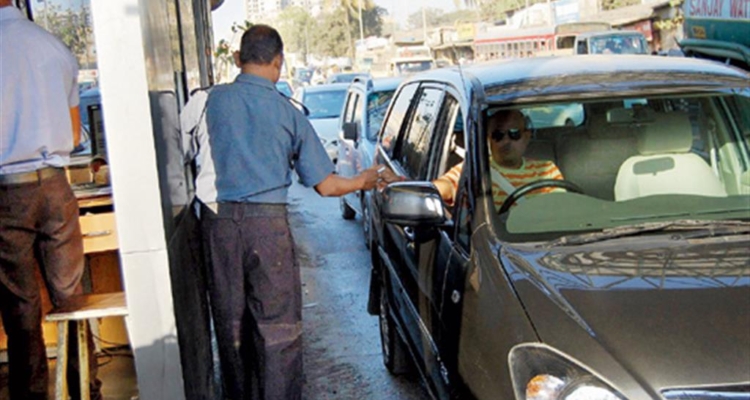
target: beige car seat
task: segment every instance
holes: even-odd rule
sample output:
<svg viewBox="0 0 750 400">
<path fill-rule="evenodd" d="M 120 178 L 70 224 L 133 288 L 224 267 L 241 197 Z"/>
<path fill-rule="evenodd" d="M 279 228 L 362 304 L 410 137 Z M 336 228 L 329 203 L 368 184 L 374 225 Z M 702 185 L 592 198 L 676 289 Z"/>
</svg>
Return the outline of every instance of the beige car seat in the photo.
<svg viewBox="0 0 750 400">
<path fill-rule="evenodd" d="M 638 135 L 637 146 L 639 155 L 628 158 L 620 167 L 615 184 L 615 201 L 622 201 L 645 196 L 663 194 L 686 194 L 717 197 L 727 196 L 725 188 L 710 166 L 704 159 L 690 151 L 693 139 L 692 128 L 688 115 L 682 112 L 655 114 L 656 120 L 643 126 Z"/>
</svg>

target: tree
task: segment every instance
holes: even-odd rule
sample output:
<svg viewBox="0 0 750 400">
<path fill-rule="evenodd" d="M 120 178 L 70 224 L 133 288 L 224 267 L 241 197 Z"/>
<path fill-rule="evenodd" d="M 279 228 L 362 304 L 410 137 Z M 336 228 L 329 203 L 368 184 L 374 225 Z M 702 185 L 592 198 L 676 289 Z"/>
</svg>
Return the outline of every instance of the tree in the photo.
<svg viewBox="0 0 750 400">
<path fill-rule="evenodd" d="M 313 47 L 316 54 L 335 57 L 340 57 L 349 54 L 349 49 L 351 37 L 351 32 L 347 33 L 348 28 L 345 24 L 344 19 L 345 10 L 340 8 L 331 13 L 323 14 L 321 19 L 318 25 L 318 29 L 313 32 L 312 37 Z"/>
<path fill-rule="evenodd" d="M 89 69 L 90 65 L 89 55 L 93 47 L 92 32 L 92 28 L 90 22 L 90 13 L 89 6 L 83 4 L 77 11 L 72 8 L 64 10 L 57 4 L 52 3 L 45 6 L 37 11 L 34 17 L 37 22 L 47 30 L 62 40 L 79 61 L 79 64 Z"/>
<path fill-rule="evenodd" d="M 279 31 L 283 39 L 285 45 L 285 49 L 291 52 L 297 52 L 301 54 L 303 60 L 307 60 L 308 53 L 310 48 L 310 35 L 318 29 L 317 24 L 308 11 L 301 7 L 294 6 L 285 8 L 279 15 Z"/>
<path fill-rule="evenodd" d="M 362 14 L 362 23 L 365 36 L 372 35 L 379 35 L 382 30 L 382 17 L 385 13 L 385 9 L 375 6 L 373 0 L 326 0 L 326 4 L 335 6 L 333 15 L 337 15 L 343 23 L 345 40 L 347 44 L 349 57 L 354 58 L 354 37 L 359 37 L 360 28 L 359 23 L 359 12 L 361 6 Z M 327 29 L 325 25 L 319 29 Z"/>
<path fill-rule="evenodd" d="M 442 9 L 427 7 L 424 11 L 424 20 L 426 23 L 427 27 L 439 26 L 442 19 L 445 13 Z M 423 13 L 421 9 L 407 16 L 407 26 L 411 29 L 421 29 L 423 26 Z"/>
<path fill-rule="evenodd" d="M 612 10 L 632 5 L 641 4 L 641 0 L 601 0 L 601 8 L 603 11 Z"/>
</svg>

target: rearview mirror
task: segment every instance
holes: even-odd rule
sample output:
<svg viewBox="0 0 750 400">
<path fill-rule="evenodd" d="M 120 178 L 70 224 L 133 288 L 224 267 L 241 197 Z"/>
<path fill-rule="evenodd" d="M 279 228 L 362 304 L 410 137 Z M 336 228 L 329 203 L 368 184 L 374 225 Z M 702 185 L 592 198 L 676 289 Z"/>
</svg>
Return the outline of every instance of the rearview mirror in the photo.
<svg viewBox="0 0 750 400">
<path fill-rule="evenodd" d="M 442 199 L 436 187 L 431 182 L 396 182 L 390 184 L 383 190 L 381 215 L 386 222 L 407 226 L 428 225 L 441 225 L 445 223 L 446 219 L 444 212 Z"/>
<path fill-rule="evenodd" d="M 344 139 L 348 140 L 357 141 L 359 137 L 359 124 L 353 122 L 343 123 L 343 131 Z"/>
</svg>

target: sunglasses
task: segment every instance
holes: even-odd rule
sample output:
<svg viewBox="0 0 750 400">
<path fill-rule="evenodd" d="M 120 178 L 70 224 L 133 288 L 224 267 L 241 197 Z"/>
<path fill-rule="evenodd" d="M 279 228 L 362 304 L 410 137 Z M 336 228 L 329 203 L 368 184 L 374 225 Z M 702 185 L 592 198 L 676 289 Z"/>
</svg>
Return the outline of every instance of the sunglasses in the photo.
<svg viewBox="0 0 750 400">
<path fill-rule="evenodd" d="M 526 129 L 509 129 L 506 131 L 504 131 L 497 129 L 491 133 L 492 140 L 499 142 L 503 140 L 506 135 L 512 140 L 515 141 L 519 140 L 522 136 Z"/>
</svg>

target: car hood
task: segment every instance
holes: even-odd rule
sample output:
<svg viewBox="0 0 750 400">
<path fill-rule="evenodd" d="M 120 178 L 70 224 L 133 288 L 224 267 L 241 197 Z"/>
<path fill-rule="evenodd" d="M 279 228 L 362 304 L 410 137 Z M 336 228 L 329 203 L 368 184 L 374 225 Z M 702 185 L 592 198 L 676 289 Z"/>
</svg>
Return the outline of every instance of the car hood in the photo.
<svg viewBox="0 0 750 400">
<path fill-rule="evenodd" d="M 617 385 L 619 376 L 649 392 L 706 385 L 749 384 L 750 374 L 750 235 L 722 237 L 696 241 L 662 237 L 614 239 L 606 242 L 573 247 L 558 247 L 545 251 L 525 251 L 507 246 L 501 251 L 501 257 L 540 340 L 576 358 Z"/>
<path fill-rule="evenodd" d="M 325 139 L 325 143 L 329 143 L 333 141 L 338 140 L 339 128 L 339 118 L 337 117 L 335 118 L 322 118 L 310 119 L 310 122 L 316 132 L 320 138 Z"/>
</svg>

